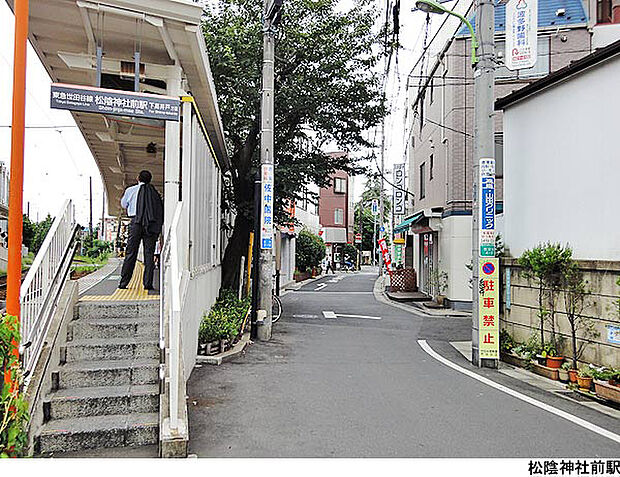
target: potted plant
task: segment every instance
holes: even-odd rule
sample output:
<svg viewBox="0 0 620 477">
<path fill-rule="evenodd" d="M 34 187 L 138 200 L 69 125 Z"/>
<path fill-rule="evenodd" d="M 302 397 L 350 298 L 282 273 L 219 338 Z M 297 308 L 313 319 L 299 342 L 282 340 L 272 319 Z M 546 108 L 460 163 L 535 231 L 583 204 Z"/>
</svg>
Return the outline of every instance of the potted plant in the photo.
<svg viewBox="0 0 620 477">
<path fill-rule="evenodd" d="M 569 376 L 569 371 L 571 368 L 571 364 L 567 362 L 562 364 L 560 368 L 558 370 L 558 376 L 560 381 L 565 383 L 569 381 L 570 377 Z"/>
<path fill-rule="evenodd" d="M 436 293 L 436 301 L 439 306 L 443 307 L 445 302 L 446 296 L 445 294 L 447 290 L 448 286 L 448 276 L 447 272 L 434 269 L 431 273 L 431 278 L 430 276 L 432 290 Z"/>
<path fill-rule="evenodd" d="M 577 379 L 578 385 L 580 389 L 588 391 L 591 389 L 593 381 L 593 377 L 595 373 L 595 369 L 588 367 L 581 369 L 578 373 Z"/>
<path fill-rule="evenodd" d="M 546 366 L 550 368 L 557 369 L 561 368 L 564 359 L 561 355 L 560 357 L 556 347 L 552 342 L 547 342 L 542 354 L 546 356 Z"/>
</svg>

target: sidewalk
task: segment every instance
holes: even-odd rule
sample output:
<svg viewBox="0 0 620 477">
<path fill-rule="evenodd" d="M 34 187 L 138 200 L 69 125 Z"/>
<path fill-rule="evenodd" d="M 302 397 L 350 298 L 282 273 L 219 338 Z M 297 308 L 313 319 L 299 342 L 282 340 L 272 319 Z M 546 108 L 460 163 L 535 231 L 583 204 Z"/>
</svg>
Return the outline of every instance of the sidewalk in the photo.
<svg viewBox="0 0 620 477">
<path fill-rule="evenodd" d="M 525 369 L 513 366 L 500 360 L 499 372 L 505 375 L 537 388 L 542 391 L 561 397 L 617 419 L 620 418 L 620 410 L 615 409 L 583 396 L 567 388 L 564 383 L 543 377 Z M 471 361 L 471 341 L 449 342 L 467 361 Z"/>
<path fill-rule="evenodd" d="M 421 314 L 434 317 L 457 318 L 470 318 L 472 315 L 470 311 L 456 310 L 448 308 L 436 308 L 424 305 L 427 303 L 433 303 L 429 296 L 419 291 L 413 292 L 392 292 L 386 290 L 385 282 L 386 276 L 380 281 L 380 293 L 386 298 L 391 301 L 407 307 Z"/>
<path fill-rule="evenodd" d="M 110 257 L 104 266 L 96 271 L 78 279 L 78 293 L 81 295 L 111 275 L 118 267 L 122 260 L 116 257 Z"/>
</svg>

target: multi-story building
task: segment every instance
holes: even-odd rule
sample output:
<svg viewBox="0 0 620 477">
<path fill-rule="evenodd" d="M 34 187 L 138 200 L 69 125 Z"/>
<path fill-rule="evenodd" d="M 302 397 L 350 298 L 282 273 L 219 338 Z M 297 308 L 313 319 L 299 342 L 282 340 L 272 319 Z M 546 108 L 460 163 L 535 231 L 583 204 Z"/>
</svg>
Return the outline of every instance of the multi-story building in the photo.
<svg viewBox="0 0 620 477">
<path fill-rule="evenodd" d="M 406 266 L 416 268 L 420 290 L 430 295 L 435 294 L 433 277 L 440 270 L 448 274 L 447 300 L 453 308 L 471 307 L 470 269 L 471 255 L 472 164 L 474 125 L 474 107 L 473 72 L 470 54 L 472 41 L 467 30 L 458 24 L 458 31 L 433 54 L 425 55 L 412 71 L 409 78 L 408 119 L 408 187 L 413 196 L 408 202 L 408 217 L 395 232 L 407 231 L 406 254 Z M 511 72 L 501 64 L 505 46 L 505 5 L 498 5 L 495 10 L 496 56 L 498 63 L 495 73 L 495 98 L 503 97 L 518 88 L 563 67 L 591 51 L 591 26 L 586 8 L 581 0 L 548 0 L 539 2 L 538 27 L 538 57 L 534 67 Z M 495 115 L 497 226 L 501 235 L 503 219 L 503 143 L 501 111 Z M 471 16 L 473 2 L 468 2 L 461 13 Z"/>
<path fill-rule="evenodd" d="M 330 178 L 330 185 L 319 190 L 319 219 L 321 230 L 321 235 L 327 246 L 327 258 L 337 264 L 343 261 L 342 246 L 347 243 L 353 243 L 354 235 L 353 190 L 353 183 L 347 172 L 341 171 L 335 171 Z M 348 153 L 342 152 L 336 152 L 331 155 L 343 155 Z"/>
</svg>

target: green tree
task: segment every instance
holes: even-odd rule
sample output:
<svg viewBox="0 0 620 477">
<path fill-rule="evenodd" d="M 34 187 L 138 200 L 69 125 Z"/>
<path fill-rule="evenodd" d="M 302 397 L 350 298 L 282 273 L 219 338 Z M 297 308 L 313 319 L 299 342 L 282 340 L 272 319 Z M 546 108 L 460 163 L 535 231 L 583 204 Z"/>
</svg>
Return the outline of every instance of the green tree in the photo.
<svg viewBox="0 0 620 477">
<path fill-rule="evenodd" d="M 348 156 L 329 157 L 321 150 L 327 143 L 336 144 L 339 149 L 353 151 L 372 146 L 363 133 L 380 122 L 386 110 L 380 88 L 380 78 L 374 67 L 382 54 L 381 32 L 373 31 L 377 13 L 371 0 L 360 0 L 348 11 L 343 10 L 338 0 L 289 0 L 286 4 L 281 23 L 276 35 L 275 88 L 275 212 L 278 223 L 286 222 L 282 206 L 290 199 L 300 199 L 304 184 L 314 183 L 321 187 L 327 185 L 331 173 L 338 168 L 352 172 L 359 170 Z M 259 160 L 260 106 L 262 50 L 262 23 L 263 3 L 255 0 L 221 0 L 205 12 L 203 28 L 233 168 L 232 194 L 225 195 L 226 206 L 236 210 L 234 229 L 223 259 L 222 288 L 237 288 L 241 256 L 247 251 L 247 242 L 253 219 L 253 183 Z"/>
<path fill-rule="evenodd" d="M 321 238 L 307 230 L 303 229 L 299 234 L 296 240 L 296 251 L 295 255 L 296 263 L 296 268 L 303 272 L 305 272 L 315 267 L 318 267 L 325 255 L 326 251 L 326 247 Z"/>
<path fill-rule="evenodd" d="M 375 218 L 372 213 L 370 208 L 366 207 L 362 207 L 362 202 L 357 202 L 355 210 L 355 220 L 354 227 L 355 233 L 362 233 L 362 250 L 367 251 L 373 251 L 373 236 L 374 238 L 373 230 L 375 226 Z M 377 233 L 376 237 L 378 237 L 378 231 L 379 225 L 377 221 Z M 361 221 L 360 218 L 360 213 L 361 215 Z"/>
<path fill-rule="evenodd" d="M 31 243 L 32 247 L 31 251 L 36 255 L 41 247 L 55 219 L 48 214 L 46 218 L 41 222 L 37 223 L 35 227 L 35 233 Z"/>
<path fill-rule="evenodd" d="M 32 246 L 32 242 L 34 238 L 36 231 L 36 223 L 31 222 L 28 216 L 24 214 L 23 219 L 23 237 L 22 239 L 23 245 L 27 247 L 31 251 Z"/>
</svg>

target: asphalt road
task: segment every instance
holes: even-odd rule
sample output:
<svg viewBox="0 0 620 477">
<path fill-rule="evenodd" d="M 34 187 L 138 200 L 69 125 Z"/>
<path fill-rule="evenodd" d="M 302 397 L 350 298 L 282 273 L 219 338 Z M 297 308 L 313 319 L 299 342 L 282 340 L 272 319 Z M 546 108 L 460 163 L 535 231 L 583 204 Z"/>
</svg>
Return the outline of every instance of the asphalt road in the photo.
<svg viewBox="0 0 620 477">
<path fill-rule="evenodd" d="M 377 301 L 372 292 L 376 274 L 360 273 L 324 277 L 282 297 L 284 314 L 275 327 L 272 341 L 253 343 L 244 355 L 219 367 L 204 366 L 194 369 L 189 382 L 190 452 L 202 456 L 243 457 L 620 457 L 620 446 L 617 442 L 478 381 L 443 364 L 423 350 L 417 340 L 426 340 L 433 350 L 464 368 L 614 433 L 620 435 L 620 423 L 615 419 L 492 370 L 476 370 L 448 342 L 470 339 L 470 319 L 422 317 Z"/>
</svg>

